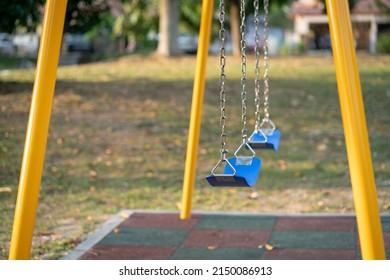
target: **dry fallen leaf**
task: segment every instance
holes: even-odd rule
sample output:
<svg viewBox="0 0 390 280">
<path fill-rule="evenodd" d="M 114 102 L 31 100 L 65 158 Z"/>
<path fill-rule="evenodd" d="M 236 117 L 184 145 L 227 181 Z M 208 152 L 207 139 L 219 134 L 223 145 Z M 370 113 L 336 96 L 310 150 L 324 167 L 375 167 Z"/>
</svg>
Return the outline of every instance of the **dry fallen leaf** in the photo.
<svg viewBox="0 0 390 280">
<path fill-rule="evenodd" d="M 227 191 L 232 194 L 238 193 L 237 192 L 237 188 L 231 188 Z"/>
<path fill-rule="evenodd" d="M 120 216 L 121 218 L 125 219 L 129 218 L 129 215 L 125 213 L 121 213 Z"/>
<path fill-rule="evenodd" d="M 208 248 L 207 246 L 208 250 L 213 250 L 217 249 L 217 246 L 208 246 Z"/>
<path fill-rule="evenodd" d="M 1 187 L 0 189 L 0 193 L 10 192 L 13 190 L 9 187 Z"/>
<path fill-rule="evenodd" d="M 97 177 L 97 172 L 93 170 L 91 170 L 89 171 L 89 175 L 92 179 L 93 178 Z"/>
<path fill-rule="evenodd" d="M 258 192 L 254 191 L 255 192 L 251 192 L 249 196 L 250 199 L 257 199 L 259 196 Z"/>
<path fill-rule="evenodd" d="M 325 151 L 327 149 L 327 145 L 325 143 L 321 143 L 316 146 L 317 151 Z"/>
<path fill-rule="evenodd" d="M 286 161 L 282 160 L 278 160 L 278 164 L 281 170 L 285 170 L 287 168 L 287 164 Z"/>
<path fill-rule="evenodd" d="M 390 204 L 386 204 L 381 207 L 385 210 L 389 210 L 390 208 Z"/>
<path fill-rule="evenodd" d="M 265 244 L 265 249 L 269 251 L 273 250 L 275 248 L 271 245 L 267 244 Z"/>
</svg>

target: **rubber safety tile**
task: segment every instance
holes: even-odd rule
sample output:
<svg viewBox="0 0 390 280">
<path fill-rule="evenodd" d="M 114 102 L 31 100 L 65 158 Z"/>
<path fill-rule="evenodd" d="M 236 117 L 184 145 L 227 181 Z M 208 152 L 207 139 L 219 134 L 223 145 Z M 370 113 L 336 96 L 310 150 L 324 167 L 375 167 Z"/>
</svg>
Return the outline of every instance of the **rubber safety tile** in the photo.
<svg viewBox="0 0 390 280">
<path fill-rule="evenodd" d="M 113 231 L 110 233 L 99 242 L 99 245 L 114 245 L 157 246 L 177 246 L 181 244 L 185 239 L 189 232 L 189 230 L 177 229 L 157 229 L 135 228 L 129 228 L 123 227 L 119 228 L 119 232 Z"/>
<path fill-rule="evenodd" d="M 313 249 L 291 248 L 284 248 L 280 249 L 276 248 L 270 251 L 265 251 L 263 259 L 268 260 L 352 260 L 356 259 L 356 253 L 354 249 Z"/>
<path fill-rule="evenodd" d="M 390 232 L 384 231 L 382 233 L 384 244 L 385 249 L 390 250 Z M 360 249 L 360 242 L 359 235 L 360 234 L 356 233 L 356 245 L 357 249 L 361 250 Z"/>
<path fill-rule="evenodd" d="M 134 213 L 126 220 L 119 226 L 123 227 L 146 228 L 157 228 L 180 229 L 190 229 L 194 227 L 197 223 L 201 215 L 194 215 L 189 219 L 185 220 L 181 220 L 178 214 L 164 214 L 142 213 Z"/>
<path fill-rule="evenodd" d="M 258 260 L 262 259 L 264 253 L 264 249 L 252 248 L 241 248 L 233 247 L 225 248 L 227 247 L 207 249 L 209 248 L 200 248 L 187 247 L 183 248 L 178 248 L 171 258 L 173 260 Z"/>
<path fill-rule="evenodd" d="M 119 246 L 101 245 L 97 245 L 87 252 L 79 259 L 86 260 L 152 260 L 164 260 L 168 259 L 173 254 L 177 247 L 156 247 L 134 246 L 125 246 L 123 245 Z"/>
<path fill-rule="evenodd" d="M 201 218 L 196 225 L 196 229 L 228 229 L 251 230 L 271 230 L 275 223 L 277 217 L 267 216 L 254 216 L 232 215 L 209 215 Z"/>
<path fill-rule="evenodd" d="M 355 231 L 355 217 L 323 217 L 319 216 L 305 217 L 291 217 L 285 216 L 287 217 L 281 217 L 277 220 L 274 230 L 315 230 L 319 231 L 323 230 L 330 231 Z"/>
<path fill-rule="evenodd" d="M 382 230 L 386 232 L 386 231 L 389 232 L 390 232 L 390 217 L 382 217 L 381 220 L 382 226 Z"/>
<path fill-rule="evenodd" d="M 357 258 L 358 260 L 362 260 L 362 255 L 360 250 L 358 250 L 357 253 Z M 390 260 L 390 250 L 386 250 L 388 251 L 385 251 L 386 256 L 386 260 Z"/>
<path fill-rule="evenodd" d="M 355 248 L 356 240 L 354 232 L 330 231 L 274 231 L 271 236 L 269 243 L 273 246 L 279 248 L 338 248 L 351 249 Z"/>
<path fill-rule="evenodd" d="M 185 247 L 207 247 L 211 246 L 220 247 L 253 247 L 257 248 L 267 242 L 271 233 L 270 231 L 241 230 L 193 230 L 188 236 L 183 245 Z"/>
</svg>

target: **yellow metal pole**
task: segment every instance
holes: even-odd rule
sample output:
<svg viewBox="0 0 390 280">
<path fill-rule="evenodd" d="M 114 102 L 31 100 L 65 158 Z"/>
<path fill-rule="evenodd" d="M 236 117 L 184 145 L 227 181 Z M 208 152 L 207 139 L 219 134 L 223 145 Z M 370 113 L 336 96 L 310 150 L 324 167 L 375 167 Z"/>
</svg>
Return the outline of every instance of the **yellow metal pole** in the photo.
<svg viewBox="0 0 390 280">
<path fill-rule="evenodd" d="M 326 0 L 329 25 L 332 41 L 332 46 L 335 65 L 341 110 L 348 157 L 349 166 L 359 235 L 360 239 L 362 258 L 366 260 L 371 259 L 385 259 L 385 253 L 375 183 L 366 122 L 360 82 L 352 33 L 351 21 L 349 12 L 348 1 L 332 0 Z"/>
<path fill-rule="evenodd" d="M 9 259 L 13 260 L 20 259 L 29 259 L 36 214 L 40 185 L 42 174 L 47 137 L 49 126 L 52 102 L 54 91 L 63 30 L 67 0 L 47 0 L 39 51 L 31 105 L 20 177 L 10 249 Z"/>
<path fill-rule="evenodd" d="M 182 196 L 182 201 L 180 217 L 182 219 L 188 219 L 190 216 L 192 198 L 192 194 L 194 186 L 196 167 L 201 121 L 201 117 L 204 93 L 207 60 L 208 54 L 212 17 L 214 0 L 203 0 L 199 38 L 197 54 L 196 71 L 194 81 L 189 130 L 187 146 L 187 151 Z"/>
</svg>

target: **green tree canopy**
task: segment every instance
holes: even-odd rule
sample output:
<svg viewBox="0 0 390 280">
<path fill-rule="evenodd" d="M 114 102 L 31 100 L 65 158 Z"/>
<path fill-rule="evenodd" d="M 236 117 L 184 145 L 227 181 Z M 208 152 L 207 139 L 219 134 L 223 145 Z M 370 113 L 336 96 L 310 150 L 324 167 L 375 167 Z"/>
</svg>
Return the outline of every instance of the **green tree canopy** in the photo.
<svg viewBox="0 0 390 280">
<path fill-rule="evenodd" d="M 40 13 L 39 8 L 44 2 L 44 0 L 24 0 L 20 1 L 8 0 L 0 0 L 0 32 L 13 33 L 17 27 L 25 27 L 30 31 L 35 29 L 40 20 Z"/>
</svg>

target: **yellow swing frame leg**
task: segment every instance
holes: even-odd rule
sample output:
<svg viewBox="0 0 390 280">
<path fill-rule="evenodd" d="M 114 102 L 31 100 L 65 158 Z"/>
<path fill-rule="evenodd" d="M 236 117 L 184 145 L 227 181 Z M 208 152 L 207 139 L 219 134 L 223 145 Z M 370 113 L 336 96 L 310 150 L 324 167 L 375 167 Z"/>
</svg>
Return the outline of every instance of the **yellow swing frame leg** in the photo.
<svg viewBox="0 0 390 280">
<path fill-rule="evenodd" d="M 375 259 L 380 260 L 385 259 L 385 253 L 375 183 L 365 115 L 355 50 L 348 4 L 347 0 L 328 0 L 326 1 L 330 32 L 332 40 L 332 46 L 335 65 L 341 110 L 352 186 L 359 235 L 362 255 L 363 260 Z"/>
<path fill-rule="evenodd" d="M 47 0 L 39 51 L 30 112 L 27 131 L 19 184 L 10 249 L 9 259 L 13 260 L 22 259 L 29 259 L 30 255 L 33 234 L 41 179 L 48 132 L 50 120 L 51 109 L 54 91 L 63 30 L 67 0 Z"/>
<path fill-rule="evenodd" d="M 180 216 L 181 219 L 186 219 L 190 218 L 192 195 L 194 186 L 196 167 L 201 121 L 201 117 L 204 93 L 206 70 L 211 28 L 212 16 L 214 0 L 203 0 L 199 38 L 197 54 L 196 71 L 194 81 L 189 130 L 187 147 L 187 151 L 182 196 L 182 202 Z"/>
</svg>

